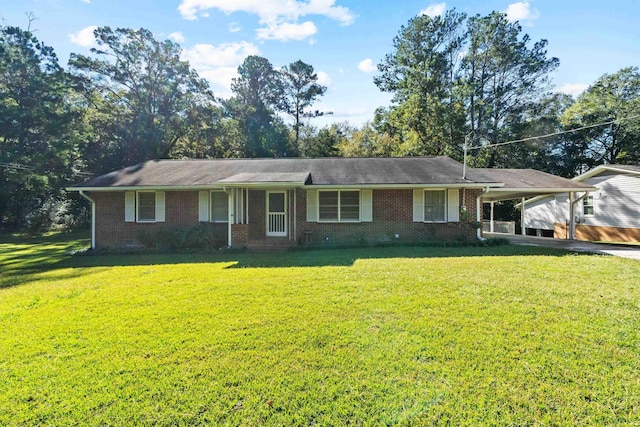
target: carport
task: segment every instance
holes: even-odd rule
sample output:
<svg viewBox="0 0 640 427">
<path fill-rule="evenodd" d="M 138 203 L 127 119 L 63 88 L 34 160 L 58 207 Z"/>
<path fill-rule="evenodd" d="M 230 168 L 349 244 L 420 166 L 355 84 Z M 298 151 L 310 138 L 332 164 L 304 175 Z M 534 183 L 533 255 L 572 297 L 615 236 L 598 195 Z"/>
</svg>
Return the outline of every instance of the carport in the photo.
<svg viewBox="0 0 640 427">
<path fill-rule="evenodd" d="M 488 181 L 504 183 L 502 187 L 489 187 L 482 193 L 482 203 L 490 203 L 490 232 L 494 233 L 494 203 L 498 201 L 511 200 L 519 200 L 521 215 L 521 234 L 526 236 L 525 221 L 525 199 L 543 195 L 551 195 L 569 193 L 570 207 L 569 238 L 575 239 L 575 210 L 577 203 L 597 188 L 586 184 L 532 169 L 474 169 L 474 171 L 484 175 Z"/>
</svg>

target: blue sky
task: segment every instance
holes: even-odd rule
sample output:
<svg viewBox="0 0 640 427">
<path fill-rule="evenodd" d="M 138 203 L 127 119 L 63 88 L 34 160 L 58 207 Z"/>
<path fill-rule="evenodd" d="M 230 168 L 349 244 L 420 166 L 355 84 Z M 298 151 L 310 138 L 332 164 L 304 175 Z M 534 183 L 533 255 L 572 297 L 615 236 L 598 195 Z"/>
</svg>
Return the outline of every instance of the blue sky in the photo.
<svg viewBox="0 0 640 427">
<path fill-rule="evenodd" d="M 388 105 L 391 96 L 380 92 L 374 84 L 375 66 L 392 48 L 393 38 L 408 20 L 420 13 L 437 14 L 449 9 L 484 15 L 493 10 L 505 11 L 511 19 L 519 21 L 532 40 L 547 39 L 549 55 L 560 58 L 560 68 L 552 75 L 556 90 L 576 95 L 604 73 L 614 73 L 622 67 L 640 65 L 640 3 L 636 0 L 532 0 L 526 1 L 470 0 L 462 1 L 286 0 L 4 0 L 0 3 L 0 13 L 5 25 L 27 27 L 25 12 L 32 12 L 37 19 L 30 25 L 40 40 L 53 47 L 65 66 L 71 52 L 88 54 L 93 42 L 92 29 L 96 26 L 147 28 L 158 38 L 170 38 L 180 43 L 184 50 L 183 55 L 209 81 L 218 96 L 228 97 L 231 78 L 246 56 L 253 54 L 265 57 L 277 68 L 299 59 L 314 66 L 322 83 L 330 88 L 316 108 L 335 112 L 333 116 L 314 120 L 314 125 L 346 120 L 358 125 L 372 119 L 375 108 Z"/>
</svg>

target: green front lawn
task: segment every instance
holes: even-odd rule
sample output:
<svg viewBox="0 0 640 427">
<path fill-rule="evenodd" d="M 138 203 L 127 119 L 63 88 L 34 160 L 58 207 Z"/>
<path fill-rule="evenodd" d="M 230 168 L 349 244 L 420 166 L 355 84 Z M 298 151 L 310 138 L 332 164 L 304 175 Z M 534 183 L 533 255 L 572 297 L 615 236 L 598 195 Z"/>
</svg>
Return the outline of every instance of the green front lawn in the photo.
<svg viewBox="0 0 640 427">
<path fill-rule="evenodd" d="M 474 425 L 637 425 L 640 419 L 640 261 L 601 256 L 579 255 L 533 247 L 447 248 L 372 248 L 267 254 L 94 256 L 74 258 L 64 254 L 69 247 L 87 242 L 55 236 L 35 241 L 15 238 L 0 240 L 0 425 Z"/>
</svg>

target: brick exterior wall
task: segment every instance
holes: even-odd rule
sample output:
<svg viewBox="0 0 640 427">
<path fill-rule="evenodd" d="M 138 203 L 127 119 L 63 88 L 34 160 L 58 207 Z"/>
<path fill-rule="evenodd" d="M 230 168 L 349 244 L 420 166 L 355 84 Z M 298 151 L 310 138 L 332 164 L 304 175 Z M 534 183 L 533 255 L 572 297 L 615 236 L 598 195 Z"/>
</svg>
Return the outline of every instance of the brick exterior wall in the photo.
<svg viewBox="0 0 640 427">
<path fill-rule="evenodd" d="M 125 203 L 125 192 L 119 192 L 94 192 L 89 196 L 96 202 L 96 216 L 95 220 L 96 238 L 96 245 L 97 249 L 106 248 L 116 248 L 141 246 L 138 237 L 139 233 L 144 230 L 151 230 L 166 227 L 178 228 L 198 226 L 198 191 L 165 191 L 165 222 L 159 223 L 140 223 L 124 221 Z M 216 233 L 226 236 L 227 224 L 209 224 L 216 229 Z"/>
<path fill-rule="evenodd" d="M 294 213 L 293 192 L 287 192 L 289 211 L 288 232 L 292 240 L 295 227 L 297 243 L 302 243 L 306 235 L 313 244 L 361 242 L 381 242 L 394 241 L 403 242 L 457 240 L 474 240 L 476 235 L 476 229 L 464 221 L 463 214 L 459 223 L 434 224 L 413 222 L 413 196 L 412 189 L 389 189 L 373 190 L 373 221 L 357 223 L 319 223 L 306 221 L 306 191 L 297 188 L 295 199 L 297 203 L 296 224 L 294 224 Z M 140 223 L 124 221 L 125 201 L 124 191 L 119 192 L 94 192 L 91 196 L 96 203 L 96 248 L 139 246 L 138 235 L 143 230 L 150 230 L 166 227 L 190 227 L 198 225 L 198 191 L 165 191 L 165 223 Z M 249 224 L 232 224 L 233 246 L 242 246 L 251 240 L 266 240 L 266 190 L 249 190 Z M 475 203 L 480 190 L 460 190 L 460 203 L 466 205 L 469 214 L 475 222 Z M 228 225 L 223 224 L 209 224 L 219 230 L 221 236 L 226 236 Z"/>
<path fill-rule="evenodd" d="M 459 240 L 472 240 L 476 238 L 476 229 L 465 222 L 438 224 L 421 223 L 413 222 L 413 189 L 391 189 L 373 190 L 373 221 L 357 223 L 324 223 L 306 222 L 306 192 L 300 189 L 297 193 L 298 242 L 302 242 L 305 233 L 310 233 L 309 237 L 312 243 L 317 244 L 335 242 L 387 242 L 391 241 L 406 242 Z M 475 212 L 475 198 L 480 194 L 480 190 L 460 190 L 460 203 L 465 195 L 467 211 Z"/>
<path fill-rule="evenodd" d="M 250 224 L 232 224 L 231 227 L 233 240 L 232 238 L 232 245 L 238 247 L 245 246 L 249 241 Z"/>
</svg>

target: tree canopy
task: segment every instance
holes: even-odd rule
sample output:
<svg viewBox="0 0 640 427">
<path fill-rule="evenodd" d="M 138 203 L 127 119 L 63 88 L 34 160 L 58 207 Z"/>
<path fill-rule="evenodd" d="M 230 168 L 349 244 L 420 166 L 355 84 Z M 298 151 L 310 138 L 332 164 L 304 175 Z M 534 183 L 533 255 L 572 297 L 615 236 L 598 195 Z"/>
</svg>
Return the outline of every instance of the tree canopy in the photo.
<svg viewBox="0 0 640 427">
<path fill-rule="evenodd" d="M 570 177 L 600 163 L 638 163 L 640 156 L 640 70 L 632 66 L 601 77 L 577 98 L 549 91 L 550 74 L 558 67 L 558 59 L 547 56 L 547 40 L 532 41 L 517 22 L 509 22 L 503 13 L 469 16 L 453 9 L 440 16 L 417 15 L 400 28 L 390 51 L 378 65 L 379 74 L 373 80 L 380 90 L 393 95 L 391 105 L 378 107 L 372 121 L 356 126 L 345 122 L 313 127 L 309 120 L 331 113 L 313 107 L 327 92 L 313 66 L 298 59 L 278 69 L 267 58 L 248 55 L 240 65 L 230 87 L 232 95 L 226 99 L 215 98 L 208 83 L 181 57 L 182 49 L 176 42 L 158 40 L 149 30 L 102 27 L 95 30 L 97 45 L 89 55 L 71 54 L 68 69 L 61 67 L 53 49 L 37 39 L 31 31 L 0 25 L 0 229 L 47 228 L 58 221 L 74 225 L 82 216 L 84 201 L 65 194 L 64 187 L 87 177 L 152 159 L 170 158 L 448 155 L 461 161 L 464 140 L 473 144 L 471 166 L 530 167 Z M 520 143 L 492 146 L 497 143 L 523 139 Z"/>
</svg>

